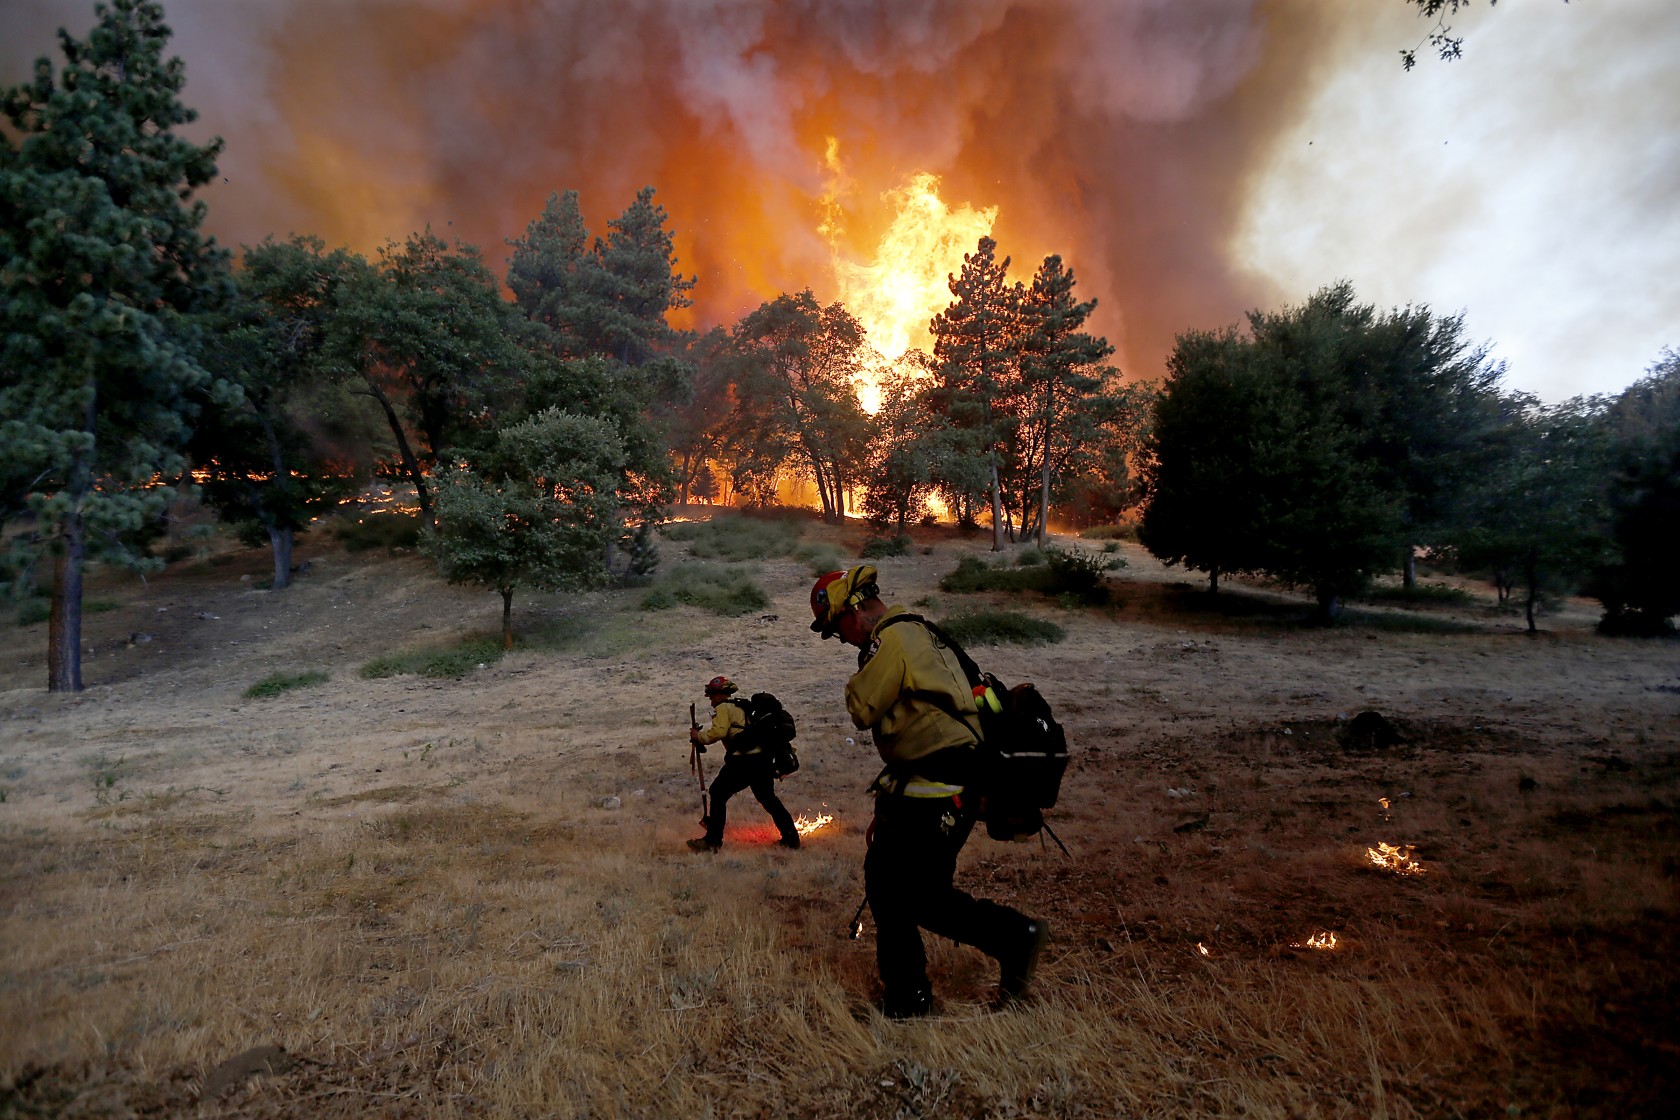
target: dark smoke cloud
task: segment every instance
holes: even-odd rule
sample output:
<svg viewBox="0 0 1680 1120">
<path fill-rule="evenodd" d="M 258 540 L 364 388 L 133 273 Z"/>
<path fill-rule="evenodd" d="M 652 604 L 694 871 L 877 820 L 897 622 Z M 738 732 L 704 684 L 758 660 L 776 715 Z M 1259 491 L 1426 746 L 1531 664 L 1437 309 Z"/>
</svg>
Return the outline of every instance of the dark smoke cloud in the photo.
<svg viewBox="0 0 1680 1120">
<path fill-rule="evenodd" d="M 818 233 L 825 137 L 836 136 L 854 194 L 845 199 L 852 249 L 864 254 L 887 217 L 879 196 L 922 169 L 941 175 L 946 201 L 1001 208 L 995 234 L 1024 281 L 1045 253 L 1060 253 L 1075 268 L 1129 374 L 1155 376 L 1176 331 L 1229 322 L 1264 296 L 1229 266 L 1227 250 L 1253 168 L 1335 54 L 1341 6 L 1231 0 L 419 0 L 174 0 L 166 5 L 204 130 L 226 138 L 222 183 L 208 193 L 213 231 L 232 244 L 303 231 L 368 252 L 423 226 L 480 245 L 496 267 L 551 191 L 578 189 L 594 233 L 650 182 L 671 214 L 684 270 L 699 275 L 695 323 L 728 321 L 780 291 L 831 288 L 829 247 Z M 6 0 L 4 80 L 14 81 L 62 23 L 80 34 L 92 21 L 91 2 Z"/>
</svg>

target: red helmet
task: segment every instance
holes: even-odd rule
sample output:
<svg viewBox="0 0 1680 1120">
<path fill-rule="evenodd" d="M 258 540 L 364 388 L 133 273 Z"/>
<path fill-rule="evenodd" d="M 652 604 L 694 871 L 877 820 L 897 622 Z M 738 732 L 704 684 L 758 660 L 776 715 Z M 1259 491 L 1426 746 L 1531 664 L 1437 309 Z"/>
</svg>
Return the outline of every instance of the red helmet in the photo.
<svg viewBox="0 0 1680 1120">
<path fill-rule="evenodd" d="M 718 694 L 730 695 L 738 691 L 738 687 L 725 676 L 716 676 L 705 685 L 705 693 L 709 696 Z"/>
<path fill-rule="evenodd" d="M 848 611 L 857 607 L 864 599 L 878 596 L 877 571 L 872 565 L 863 564 L 844 571 L 830 572 L 818 578 L 812 589 L 811 602 L 814 618 L 811 629 L 826 639 L 835 635 L 839 618 Z"/>
</svg>

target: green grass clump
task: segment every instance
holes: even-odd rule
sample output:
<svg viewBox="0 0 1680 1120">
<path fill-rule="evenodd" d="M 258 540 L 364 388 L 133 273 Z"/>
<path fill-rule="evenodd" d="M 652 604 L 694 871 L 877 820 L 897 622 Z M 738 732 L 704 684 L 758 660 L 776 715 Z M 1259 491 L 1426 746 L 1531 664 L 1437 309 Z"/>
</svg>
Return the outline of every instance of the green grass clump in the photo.
<svg viewBox="0 0 1680 1120">
<path fill-rule="evenodd" d="M 477 669 L 479 665 L 492 665 L 501 658 L 504 652 L 499 639 L 488 637 L 470 638 L 455 646 L 422 648 L 385 655 L 362 665 L 359 675 L 368 679 L 377 679 L 399 675 L 411 674 L 437 678 L 459 678 Z"/>
<path fill-rule="evenodd" d="M 1064 640 L 1065 630 L 1054 623 L 1009 611 L 981 611 L 958 615 L 938 623 L 942 629 L 963 646 L 1008 644 L 1027 645 L 1048 645 Z"/>
<path fill-rule="evenodd" d="M 245 698 L 264 698 L 276 696 L 288 691 L 323 683 L 329 679 L 329 673 L 321 670 L 310 670 L 296 673 L 276 672 L 249 687 L 243 694 Z"/>
<path fill-rule="evenodd" d="M 1089 527 L 1080 531 L 1079 535 L 1082 539 L 1106 541 L 1127 541 L 1136 542 L 1138 538 L 1138 531 L 1135 524 L 1123 525 L 1099 525 Z"/>
<path fill-rule="evenodd" d="M 736 616 L 764 609 L 770 605 L 770 598 L 753 580 L 750 572 L 732 565 L 683 564 L 663 577 L 641 597 L 640 608 L 645 611 L 669 609 L 679 604 L 689 605 L 723 616 Z"/>
<path fill-rule="evenodd" d="M 903 537 L 878 537 L 867 540 L 858 553 L 861 558 L 870 559 L 906 556 L 909 551 L 909 541 Z"/>
<path fill-rule="evenodd" d="M 662 532 L 670 540 L 688 543 L 691 556 L 701 559 L 712 559 L 736 562 L 768 559 L 792 554 L 803 532 L 803 524 L 796 520 L 775 520 L 715 515 L 710 520 L 676 523 L 663 527 Z"/>
<path fill-rule="evenodd" d="M 389 550 L 417 548 L 421 525 L 418 515 L 399 513 L 370 513 L 355 521 L 344 520 L 334 528 L 334 534 L 347 551 L 358 552 L 381 548 Z"/>
<path fill-rule="evenodd" d="M 1017 553 L 1015 563 L 1022 567 L 1030 567 L 1046 563 L 1046 552 L 1035 546 L 1026 546 Z"/>
<path fill-rule="evenodd" d="M 793 551 L 793 559 L 802 565 L 813 577 L 847 568 L 847 558 L 832 545 L 826 544 L 807 543 L 800 546 Z"/>
<path fill-rule="evenodd" d="M 1046 566 L 993 568 L 978 557 L 966 555 L 959 559 L 958 568 L 942 577 L 939 585 L 941 590 L 951 593 L 973 593 L 991 591 L 1048 591 L 1050 587 L 1050 569 Z"/>
</svg>

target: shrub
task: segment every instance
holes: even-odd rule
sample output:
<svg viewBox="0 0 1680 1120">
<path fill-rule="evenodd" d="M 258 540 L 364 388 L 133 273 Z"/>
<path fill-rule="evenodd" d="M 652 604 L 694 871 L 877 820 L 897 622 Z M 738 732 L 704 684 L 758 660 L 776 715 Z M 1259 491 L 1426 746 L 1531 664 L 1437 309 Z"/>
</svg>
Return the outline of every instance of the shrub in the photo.
<svg viewBox="0 0 1680 1120">
<path fill-rule="evenodd" d="M 1109 524 L 1089 527 L 1080 531 L 1079 535 L 1082 539 L 1108 541 L 1125 541 L 1136 542 L 1139 538 L 1136 524 Z"/>
<path fill-rule="evenodd" d="M 1050 591 L 1057 594 L 1068 594 L 1085 597 L 1088 601 L 1099 601 L 1107 597 L 1102 584 L 1103 573 L 1109 562 L 1103 557 L 1076 551 L 1048 550 L 1045 561 L 1052 577 Z"/>
<path fill-rule="evenodd" d="M 833 545 L 823 544 L 805 544 L 798 547 L 793 554 L 793 558 L 807 569 L 813 577 L 846 568 L 846 559 Z"/>
<path fill-rule="evenodd" d="M 355 521 L 343 520 L 333 530 L 334 534 L 347 551 L 358 552 L 381 548 L 389 550 L 417 548 L 421 526 L 418 515 L 393 512 L 389 513 L 369 513 Z"/>
<path fill-rule="evenodd" d="M 867 540 L 858 553 L 861 558 L 868 559 L 887 557 L 898 557 L 908 555 L 909 547 L 907 539 L 902 537 L 892 537 L 884 538 L 878 537 Z"/>
<path fill-rule="evenodd" d="M 700 564 L 686 564 L 678 567 L 660 580 L 641 598 L 640 607 L 645 611 L 668 609 L 680 603 L 700 608 L 722 616 L 737 616 L 766 608 L 770 603 L 768 595 L 752 581 L 751 574 L 735 566 L 719 566 Z"/>
<path fill-rule="evenodd" d="M 737 516 L 714 516 L 710 520 L 678 523 L 665 526 L 662 530 L 667 539 L 688 543 L 691 556 L 701 559 L 716 559 L 735 562 L 768 559 L 792 554 L 803 532 L 803 523 L 794 519 L 775 520 Z"/>
<path fill-rule="evenodd" d="M 364 678 L 377 679 L 398 675 L 413 674 L 436 678 L 458 678 L 472 672 L 480 665 L 489 665 L 499 660 L 504 652 L 499 640 L 489 637 L 469 638 L 455 647 L 428 647 L 385 655 L 363 665 L 359 672 Z"/>
<path fill-rule="evenodd" d="M 325 682 L 330 678 L 326 671 L 310 670 L 296 673 L 276 672 L 249 687 L 243 694 L 245 698 L 265 698 L 279 695 L 287 691 L 311 686 Z"/>
<path fill-rule="evenodd" d="M 20 602 L 16 609 L 16 625 L 21 626 L 30 626 L 47 620 L 51 613 L 51 607 L 50 600 L 45 598 L 29 598 Z"/>
<path fill-rule="evenodd" d="M 1047 567 L 1041 566 L 1030 568 L 993 568 L 977 557 L 969 555 L 960 558 L 957 569 L 941 578 L 940 583 L 941 590 L 954 593 L 970 593 L 990 591 L 1043 591 L 1048 589 L 1050 572 Z"/>
<path fill-rule="evenodd" d="M 1065 630 L 1051 622 L 1008 611 L 981 611 L 958 615 L 939 622 L 940 627 L 963 646 L 1007 644 L 1030 645 L 1044 645 L 1059 642 L 1065 637 Z"/>
<path fill-rule="evenodd" d="M 1046 562 L 1046 552 L 1035 546 L 1028 546 L 1021 549 L 1017 554 L 1015 562 L 1019 567 L 1035 566 Z"/>
<path fill-rule="evenodd" d="M 1402 606 L 1466 606 L 1475 603 L 1477 597 L 1470 591 L 1449 585 L 1436 583 L 1420 583 L 1409 589 L 1402 586 L 1385 586 L 1373 588 L 1360 597 L 1372 602 L 1391 603 Z"/>
</svg>

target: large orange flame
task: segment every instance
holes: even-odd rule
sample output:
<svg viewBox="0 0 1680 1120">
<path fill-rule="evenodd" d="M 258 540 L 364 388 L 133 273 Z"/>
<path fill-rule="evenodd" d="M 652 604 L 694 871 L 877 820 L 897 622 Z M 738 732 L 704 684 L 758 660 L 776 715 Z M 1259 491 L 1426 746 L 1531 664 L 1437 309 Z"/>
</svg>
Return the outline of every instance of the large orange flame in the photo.
<svg viewBox="0 0 1680 1120">
<path fill-rule="evenodd" d="M 822 201 L 825 216 L 818 230 L 827 238 L 833 252 L 833 269 L 839 301 L 859 320 L 874 351 L 858 392 L 864 409 L 873 413 L 879 406 L 879 383 L 882 373 L 912 348 L 930 348 L 929 321 L 951 303 L 947 277 L 960 271 L 964 255 L 974 251 L 980 238 L 990 233 L 998 213 L 997 206 L 976 209 L 967 204 L 953 209 L 938 196 L 939 177 L 927 172 L 917 172 L 903 185 L 882 195 L 895 214 L 875 248 L 874 259 L 867 264 L 848 259 L 841 248 L 844 213 L 839 197 L 851 187 L 839 158 L 837 141 L 830 137 L 825 160 L 830 186 Z"/>
</svg>

